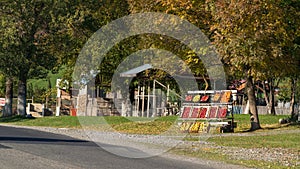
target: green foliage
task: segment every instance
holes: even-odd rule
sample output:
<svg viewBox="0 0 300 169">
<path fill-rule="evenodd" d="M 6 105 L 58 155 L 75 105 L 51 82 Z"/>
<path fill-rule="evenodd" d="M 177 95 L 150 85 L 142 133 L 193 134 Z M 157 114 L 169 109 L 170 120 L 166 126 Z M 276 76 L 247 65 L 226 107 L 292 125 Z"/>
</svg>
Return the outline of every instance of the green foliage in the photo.
<svg viewBox="0 0 300 169">
<path fill-rule="evenodd" d="M 126 1 L 117 0 L 99 1 L 94 0 L 89 2 L 85 1 L 67 2 L 67 1 L 60 3 L 62 13 L 56 19 L 55 23 L 61 26 L 61 31 L 57 32 L 54 39 L 59 39 L 60 41 L 65 42 L 58 46 L 58 50 L 55 51 L 55 55 L 59 56 L 58 63 L 61 65 L 67 65 L 65 74 L 63 78 L 71 82 L 72 80 L 73 69 L 77 61 L 77 57 L 87 40 L 99 29 L 104 25 L 110 22 L 123 16 L 128 15 L 128 6 Z M 115 55 L 116 62 L 120 56 Z M 109 74 L 112 72 L 104 72 Z M 109 68 L 108 70 L 114 70 Z"/>
<path fill-rule="evenodd" d="M 277 100 L 283 101 L 286 102 L 290 102 L 291 100 L 291 92 L 292 94 L 291 87 L 290 78 L 283 78 L 280 82 L 278 86 L 279 91 L 277 96 Z M 297 86 L 296 91 L 296 95 L 295 100 L 296 98 L 296 103 L 299 103 L 300 99 L 299 101 L 300 91 L 300 83 L 298 80 L 296 86 Z"/>
<path fill-rule="evenodd" d="M 27 97 L 28 99 L 32 99 L 33 97 L 34 102 L 39 103 L 45 103 L 46 101 L 46 97 L 48 97 L 50 103 L 48 104 L 53 105 L 55 105 L 56 95 L 56 81 L 57 79 L 61 79 L 65 70 L 66 69 L 61 68 L 58 72 L 54 74 L 50 71 L 48 71 L 47 75 L 45 78 L 33 79 L 29 79 L 27 83 L 27 90 L 28 94 Z"/>
<path fill-rule="evenodd" d="M 39 70 L 52 68 L 55 63 L 55 56 L 51 55 L 50 51 L 48 50 L 49 44 L 47 40 L 51 34 L 50 29 L 52 21 L 51 15 L 49 18 L 49 14 L 55 8 L 50 1 L 32 1 L 28 0 L 26 1 L 14 1 L 13 3 L 6 1 L 2 1 L 1 4 L 2 9 L 1 14 L 2 23 L 1 26 L 1 50 L 2 70 L 9 75 L 14 75 L 27 76 L 27 73 L 31 68 L 34 69 Z M 26 73 L 25 75 L 21 73 Z"/>
</svg>

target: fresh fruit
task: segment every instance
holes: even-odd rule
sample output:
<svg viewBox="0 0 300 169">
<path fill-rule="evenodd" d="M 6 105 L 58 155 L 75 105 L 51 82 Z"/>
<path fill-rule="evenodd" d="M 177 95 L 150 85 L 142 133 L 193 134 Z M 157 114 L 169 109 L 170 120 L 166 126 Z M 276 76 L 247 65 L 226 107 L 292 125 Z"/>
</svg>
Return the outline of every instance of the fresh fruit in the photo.
<svg viewBox="0 0 300 169">
<path fill-rule="evenodd" d="M 181 117 L 184 118 L 189 118 L 190 110 L 191 112 L 191 107 L 184 107 L 183 112 Z"/>
<path fill-rule="evenodd" d="M 192 124 L 189 130 L 190 133 L 198 133 L 199 129 L 201 125 L 201 122 L 196 122 Z"/>
<path fill-rule="evenodd" d="M 197 118 L 199 114 L 200 108 L 201 107 L 194 107 L 192 113 L 191 118 Z"/>
<path fill-rule="evenodd" d="M 199 102 L 200 100 L 201 95 L 200 97 L 200 95 L 196 95 L 194 96 L 192 101 L 195 102 Z"/>
<path fill-rule="evenodd" d="M 188 95 L 185 97 L 185 101 L 192 101 L 193 96 L 192 95 Z"/>
<path fill-rule="evenodd" d="M 180 131 L 185 132 L 189 131 L 189 129 L 192 124 L 191 122 L 182 122 L 181 126 L 180 127 Z"/>
</svg>

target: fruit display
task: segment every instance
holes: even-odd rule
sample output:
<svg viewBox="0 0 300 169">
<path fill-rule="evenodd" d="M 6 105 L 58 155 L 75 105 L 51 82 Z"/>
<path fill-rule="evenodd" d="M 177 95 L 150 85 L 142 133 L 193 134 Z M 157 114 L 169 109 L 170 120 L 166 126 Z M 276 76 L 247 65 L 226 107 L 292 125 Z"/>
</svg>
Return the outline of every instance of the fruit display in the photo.
<svg viewBox="0 0 300 169">
<path fill-rule="evenodd" d="M 200 108 L 201 107 L 194 107 L 192 111 L 191 119 L 192 118 L 197 118 L 199 114 Z"/>
<path fill-rule="evenodd" d="M 193 123 L 189 129 L 189 132 L 192 133 L 198 133 L 200 127 L 202 123 L 200 122 L 196 122 L 194 123 Z"/>
<path fill-rule="evenodd" d="M 208 132 L 209 128 L 208 130 L 209 127 L 209 124 L 205 122 L 201 122 L 198 132 L 200 133 L 203 132 Z"/>
<path fill-rule="evenodd" d="M 209 100 L 209 96 L 207 95 L 203 95 L 200 100 L 200 102 L 204 103 L 208 101 Z"/>
<path fill-rule="evenodd" d="M 211 107 L 210 109 L 209 116 L 207 117 L 212 118 L 216 118 L 217 114 L 218 107 Z"/>
<path fill-rule="evenodd" d="M 202 107 L 200 110 L 200 112 L 198 118 L 205 118 L 206 117 L 207 109 L 206 107 Z"/>
<path fill-rule="evenodd" d="M 227 115 L 227 107 L 221 107 L 220 109 L 219 107 L 218 116 L 216 117 L 221 118 L 225 118 Z"/>
<path fill-rule="evenodd" d="M 230 101 L 231 95 L 231 91 L 227 91 L 222 95 L 221 102 L 222 103 L 228 103 Z"/>
<path fill-rule="evenodd" d="M 192 123 L 190 122 L 183 122 L 180 127 L 180 131 L 184 132 L 188 132 L 190 127 L 191 127 Z"/>
<path fill-rule="evenodd" d="M 232 94 L 238 92 L 235 90 L 205 90 L 201 91 L 190 91 L 186 94 L 183 102 L 179 121 L 179 125 L 180 131 L 184 132 L 195 133 L 206 133 L 213 129 L 217 128 L 219 132 L 225 130 L 221 127 L 224 127 L 224 124 L 234 124 L 234 121 L 232 109 L 233 109 Z M 232 133 L 234 131 L 231 127 Z"/>
<path fill-rule="evenodd" d="M 183 112 L 181 118 L 188 118 L 191 110 L 191 107 L 184 107 Z"/>
<path fill-rule="evenodd" d="M 200 97 L 202 96 L 199 95 L 195 95 L 192 100 L 194 103 L 195 101 L 195 103 L 200 101 Z"/>
<path fill-rule="evenodd" d="M 221 97 L 222 93 L 215 93 L 214 98 L 213 96 L 212 102 L 219 102 Z"/>
<path fill-rule="evenodd" d="M 193 96 L 191 95 L 186 95 L 185 100 L 186 101 L 192 101 Z"/>
</svg>

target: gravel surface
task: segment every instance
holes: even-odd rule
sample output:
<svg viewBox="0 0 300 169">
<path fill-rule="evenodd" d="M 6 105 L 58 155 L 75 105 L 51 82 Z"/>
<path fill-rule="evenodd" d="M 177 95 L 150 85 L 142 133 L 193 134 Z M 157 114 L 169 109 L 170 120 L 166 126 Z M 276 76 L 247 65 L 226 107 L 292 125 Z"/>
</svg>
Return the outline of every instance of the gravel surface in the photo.
<svg viewBox="0 0 300 169">
<path fill-rule="evenodd" d="M 66 135 L 75 138 L 84 140 L 95 141 L 94 138 L 95 135 L 99 136 L 102 138 L 106 138 L 107 143 L 108 142 L 117 137 L 120 138 L 124 137 L 133 139 L 139 143 L 143 143 L 148 145 L 160 145 L 159 149 L 165 148 L 164 152 L 159 152 L 161 156 L 183 160 L 197 162 L 203 164 L 208 164 L 211 166 L 222 166 L 221 168 L 227 169 L 236 168 L 242 168 L 241 166 L 229 165 L 225 164 L 224 166 L 222 162 L 218 162 L 187 157 L 183 158 L 180 156 L 173 155 L 169 153 L 166 153 L 170 148 L 175 147 L 181 149 L 187 149 L 191 151 L 200 151 L 204 149 L 213 149 L 222 154 L 230 155 L 229 156 L 231 159 L 242 160 L 261 160 L 270 162 L 275 163 L 280 163 L 288 167 L 300 167 L 300 156 L 299 152 L 293 152 L 287 149 L 279 148 L 248 148 L 232 147 L 220 146 L 210 143 L 203 141 L 184 141 L 180 140 L 161 137 L 158 140 L 157 137 L 150 136 L 132 135 L 127 135 L 118 133 L 102 132 L 90 131 L 86 131 L 78 129 L 61 128 L 39 127 L 32 127 L 22 126 L 23 128 L 27 128 L 34 129 L 47 132 Z M 139 148 L 138 143 L 133 145 Z M 129 144 L 125 146 L 133 146 Z M 115 144 L 121 144 L 119 142 Z M 132 144 L 132 140 L 130 141 Z M 296 131 L 298 133 L 300 132 Z"/>
</svg>

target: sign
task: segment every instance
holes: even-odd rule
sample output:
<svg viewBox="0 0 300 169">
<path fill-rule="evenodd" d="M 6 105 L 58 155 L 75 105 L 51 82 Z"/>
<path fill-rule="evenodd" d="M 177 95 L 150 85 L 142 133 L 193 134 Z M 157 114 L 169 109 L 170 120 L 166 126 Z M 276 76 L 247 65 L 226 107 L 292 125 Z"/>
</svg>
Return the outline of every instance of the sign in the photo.
<svg viewBox="0 0 300 169">
<path fill-rule="evenodd" d="M 0 106 L 5 106 L 6 99 L 4 98 L 0 98 Z"/>
</svg>

